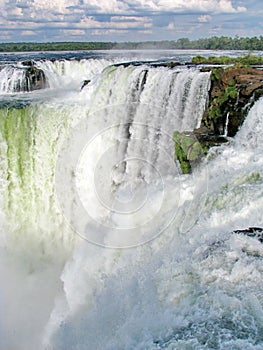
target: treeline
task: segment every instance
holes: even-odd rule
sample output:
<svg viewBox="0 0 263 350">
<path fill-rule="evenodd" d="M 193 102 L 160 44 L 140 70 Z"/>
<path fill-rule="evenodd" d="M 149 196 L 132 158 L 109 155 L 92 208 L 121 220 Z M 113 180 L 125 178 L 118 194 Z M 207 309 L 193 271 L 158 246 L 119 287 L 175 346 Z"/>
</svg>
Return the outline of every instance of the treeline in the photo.
<svg viewBox="0 0 263 350">
<path fill-rule="evenodd" d="M 24 42 L 20 43 L 0 43 L 0 52 L 14 52 L 37 51 L 69 51 L 90 50 L 108 50 L 113 48 L 115 44 L 110 42 L 57 42 L 35 43 L 29 43 Z"/>
<path fill-rule="evenodd" d="M 255 37 L 239 37 L 237 36 L 233 38 L 224 36 L 218 37 L 214 36 L 209 38 L 204 38 L 192 41 L 186 38 L 184 38 L 177 40 L 176 44 L 178 48 L 191 49 L 201 49 L 222 50 L 263 50 L 263 36 Z"/>
<path fill-rule="evenodd" d="M 223 36 L 219 37 L 214 36 L 209 38 L 204 38 L 196 40 L 190 40 L 187 38 L 181 38 L 177 40 L 137 42 L 122 42 L 118 43 L 114 42 L 58 42 L 36 43 L 0 43 L 0 52 L 10 52 L 33 51 L 64 51 L 87 50 L 95 50 L 128 49 L 132 50 L 137 49 L 182 49 L 227 50 L 263 50 L 263 36 L 255 37 L 237 37 L 232 38 Z"/>
<path fill-rule="evenodd" d="M 190 40 L 187 38 L 181 38 L 175 41 L 165 41 L 155 42 L 151 41 L 147 42 L 140 42 L 136 43 L 132 42 L 117 43 L 113 48 L 122 49 L 193 49 L 216 50 L 263 50 L 263 36 L 257 37 L 237 37 L 232 38 L 223 36 L 219 37 L 214 36 L 209 38 L 204 38 L 196 40 Z"/>
</svg>

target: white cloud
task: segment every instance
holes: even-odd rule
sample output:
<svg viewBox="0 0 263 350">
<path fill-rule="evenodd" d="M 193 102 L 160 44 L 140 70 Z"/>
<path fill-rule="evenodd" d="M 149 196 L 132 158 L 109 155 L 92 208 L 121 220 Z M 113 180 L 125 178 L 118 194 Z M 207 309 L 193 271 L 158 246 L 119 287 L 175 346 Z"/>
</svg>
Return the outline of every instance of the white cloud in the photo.
<svg viewBox="0 0 263 350">
<path fill-rule="evenodd" d="M 113 22 L 122 23 L 127 23 L 127 26 L 134 27 L 134 28 L 137 27 L 151 28 L 153 24 L 152 25 L 152 20 L 150 17 L 142 16 L 113 16 L 110 18 L 110 22 L 115 23 Z"/>
<path fill-rule="evenodd" d="M 111 21 L 130 21 L 143 22 L 147 22 L 151 21 L 151 18 L 150 17 L 140 16 L 113 16 L 109 19 L 111 19 Z"/>
<path fill-rule="evenodd" d="M 129 7 L 124 0 L 83 0 L 84 7 L 85 7 L 99 13 L 113 13 L 111 14 L 118 13 L 129 13 Z M 55 0 L 58 1 L 60 0 Z"/>
<path fill-rule="evenodd" d="M 138 33 L 145 34 L 152 34 L 152 30 L 139 30 Z"/>
<path fill-rule="evenodd" d="M 9 14 L 16 16 L 22 16 L 23 14 L 23 12 L 21 8 L 18 8 L 16 7 L 12 9 L 9 11 Z"/>
<path fill-rule="evenodd" d="M 107 30 L 96 29 L 91 32 L 92 35 L 101 35 L 118 34 L 127 34 L 130 33 L 126 30 L 117 30 L 113 29 Z"/>
<path fill-rule="evenodd" d="M 27 12 L 39 12 L 43 11 L 48 12 L 53 12 L 63 14 L 74 12 L 73 8 L 78 9 L 79 13 L 83 12 L 98 13 L 123 14 L 136 14 L 142 10 L 146 10 L 160 12 L 173 12 L 196 11 L 214 13 L 230 13 L 247 11 L 245 7 L 234 7 L 231 0 L 152 0 L 82 0 L 82 3 L 78 0 L 16 0 L 12 3 L 7 0 L 0 0 L 0 8 L 8 7 L 9 8 L 27 8 Z"/>
<path fill-rule="evenodd" d="M 11 37 L 11 32 L 7 31 L 1 31 L 0 34 L 0 39 L 3 40 L 10 40 L 12 36 Z"/>
<path fill-rule="evenodd" d="M 152 27 L 152 21 L 147 18 L 145 18 L 145 22 L 141 19 L 138 21 L 124 21 L 125 17 L 120 16 L 118 21 L 107 21 L 101 22 L 97 20 L 96 20 L 94 16 L 84 17 L 77 25 L 76 23 L 76 27 L 84 29 L 88 29 L 90 28 L 92 29 L 97 28 L 118 29 L 131 29 L 136 28 L 140 29 L 144 28 L 148 28 Z"/>
<path fill-rule="evenodd" d="M 86 34 L 84 30 L 72 29 L 65 29 L 67 30 L 63 30 L 64 35 L 77 36 L 81 36 Z"/>
<path fill-rule="evenodd" d="M 224 13 L 242 12 L 247 10 L 245 7 L 234 7 L 231 0 L 170 0 L 125 0 L 131 6 L 129 7 L 138 10 L 142 9 L 146 10 L 157 11 L 181 12 L 188 11 L 195 11 L 217 13 L 221 12 Z"/>
<path fill-rule="evenodd" d="M 170 30 L 174 30 L 175 28 L 175 26 L 173 22 L 172 22 L 168 24 L 167 29 Z"/>
<path fill-rule="evenodd" d="M 211 15 L 221 13 L 231 13 L 233 14 L 246 11 L 245 7 L 235 5 L 234 0 L 0 0 L 0 24 L 2 32 L 15 29 L 17 34 L 17 29 L 21 30 L 20 35 L 22 31 L 31 30 L 42 30 L 50 28 L 66 29 L 73 30 L 72 35 L 83 35 L 87 28 L 90 32 L 98 30 L 100 33 L 106 34 L 123 33 L 131 33 L 129 30 L 144 31 L 150 32 L 153 28 L 153 24 L 157 22 L 152 14 L 160 15 L 169 15 L 164 22 L 166 27 L 162 30 L 171 31 L 176 31 L 178 34 L 181 27 L 183 32 L 187 33 L 188 25 L 185 21 L 180 27 L 177 22 L 171 20 L 170 15 L 176 13 L 191 15 L 191 12 L 194 17 L 193 22 L 196 22 L 196 13 L 199 13 L 198 21 L 200 26 L 204 23 L 211 21 Z M 159 26 L 154 32 L 159 35 Z M 107 14 L 110 16 L 99 16 L 102 14 Z"/>
<path fill-rule="evenodd" d="M 61 13 L 66 13 L 69 11 L 69 7 L 78 5 L 78 0 L 33 0 L 31 4 L 29 5 L 32 6 L 37 12 L 38 10 L 45 11 L 57 11 Z"/>
<path fill-rule="evenodd" d="M 212 19 L 213 18 L 209 15 L 201 15 L 198 19 L 199 22 L 202 23 L 210 22 Z"/>
<path fill-rule="evenodd" d="M 32 36 L 36 34 L 34 31 L 28 30 L 23 30 L 21 33 L 22 36 Z"/>
</svg>

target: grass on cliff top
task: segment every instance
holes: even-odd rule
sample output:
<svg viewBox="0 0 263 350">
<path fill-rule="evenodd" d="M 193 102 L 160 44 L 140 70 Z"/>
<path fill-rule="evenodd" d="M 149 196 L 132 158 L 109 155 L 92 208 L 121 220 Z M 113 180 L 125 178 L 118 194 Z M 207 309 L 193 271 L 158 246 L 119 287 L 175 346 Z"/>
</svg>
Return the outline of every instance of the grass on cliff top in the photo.
<svg viewBox="0 0 263 350">
<path fill-rule="evenodd" d="M 192 63 L 195 64 L 212 64 L 225 65 L 229 65 L 231 64 L 244 66 L 257 65 L 263 65 L 263 57 L 250 54 L 247 54 L 247 55 L 239 57 L 220 56 L 218 57 L 213 56 L 206 58 L 200 55 L 196 56 L 192 59 Z"/>
</svg>

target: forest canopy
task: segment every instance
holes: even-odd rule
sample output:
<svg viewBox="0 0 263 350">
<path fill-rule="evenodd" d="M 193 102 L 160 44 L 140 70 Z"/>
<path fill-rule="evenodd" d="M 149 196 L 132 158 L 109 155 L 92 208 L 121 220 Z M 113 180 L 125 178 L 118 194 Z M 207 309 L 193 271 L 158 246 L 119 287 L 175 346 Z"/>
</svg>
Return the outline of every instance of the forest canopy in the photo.
<svg viewBox="0 0 263 350">
<path fill-rule="evenodd" d="M 63 51 L 86 50 L 100 50 L 123 49 L 127 49 L 131 50 L 136 49 L 187 49 L 220 50 L 263 50 L 263 36 L 255 37 L 239 37 L 237 36 L 233 38 L 224 36 L 218 37 L 214 36 L 209 38 L 203 38 L 195 40 L 190 40 L 187 38 L 181 38 L 177 40 L 156 41 L 138 42 L 57 42 L 35 43 L 31 42 L 13 43 L 0 43 L 0 52 L 10 52 L 33 51 Z"/>
</svg>

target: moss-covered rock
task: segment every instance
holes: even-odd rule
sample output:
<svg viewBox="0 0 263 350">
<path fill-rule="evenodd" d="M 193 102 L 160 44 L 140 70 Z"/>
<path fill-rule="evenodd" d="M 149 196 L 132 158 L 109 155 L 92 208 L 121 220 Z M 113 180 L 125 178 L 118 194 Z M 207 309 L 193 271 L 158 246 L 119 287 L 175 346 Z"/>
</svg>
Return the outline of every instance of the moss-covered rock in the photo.
<svg viewBox="0 0 263 350">
<path fill-rule="evenodd" d="M 193 167 L 195 167 L 200 161 L 208 152 L 211 147 L 218 146 L 229 141 L 224 137 L 212 134 L 209 134 L 208 130 L 203 128 L 194 130 L 193 132 L 180 132 L 178 131 L 174 132 L 173 138 L 175 143 L 175 159 L 179 162 L 181 170 L 183 174 L 187 174 L 191 173 Z"/>
<path fill-rule="evenodd" d="M 262 96 L 263 88 L 263 71 L 255 68 L 242 68 L 234 66 L 232 67 L 222 68 L 213 68 L 211 72 L 211 88 L 209 94 L 209 104 L 202 119 L 202 126 L 204 126 L 217 135 L 224 135 L 232 137 L 236 134 L 241 125 L 242 125 L 249 110 L 257 99 Z"/>
<path fill-rule="evenodd" d="M 195 136 L 194 133 L 181 133 L 177 131 L 176 131 L 173 136 L 175 144 L 175 156 L 177 160 L 178 160 L 183 174 L 185 174 L 190 173 L 192 168 L 191 164 L 197 162 L 201 157 L 203 153 L 203 150 L 201 145 Z"/>
</svg>

